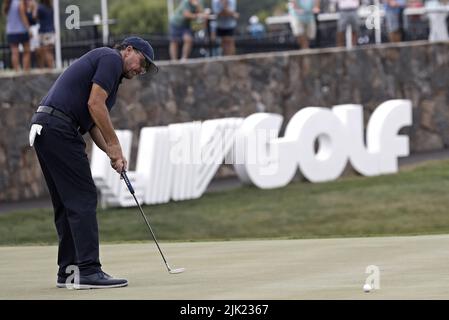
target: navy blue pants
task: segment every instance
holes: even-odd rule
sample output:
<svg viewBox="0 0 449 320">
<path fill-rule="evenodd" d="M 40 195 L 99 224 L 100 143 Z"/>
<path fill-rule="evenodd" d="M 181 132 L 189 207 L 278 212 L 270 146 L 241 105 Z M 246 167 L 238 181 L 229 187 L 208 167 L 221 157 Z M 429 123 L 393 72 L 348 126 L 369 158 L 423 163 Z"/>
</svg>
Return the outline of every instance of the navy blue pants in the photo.
<svg viewBox="0 0 449 320">
<path fill-rule="evenodd" d="M 50 193 L 54 209 L 54 218 L 59 240 L 58 256 L 59 276 L 66 277 L 66 268 L 71 265 L 77 265 L 81 275 L 88 275 L 100 271 L 98 227 L 96 215 L 97 197 L 96 188 L 92 178 L 84 140 L 73 124 L 54 116 L 43 113 L 36 113 L 33 117 L 31 122 L 43 125 L 41 135 L 36 135 L 34 147 L 44 176 Z"/>
</svg>

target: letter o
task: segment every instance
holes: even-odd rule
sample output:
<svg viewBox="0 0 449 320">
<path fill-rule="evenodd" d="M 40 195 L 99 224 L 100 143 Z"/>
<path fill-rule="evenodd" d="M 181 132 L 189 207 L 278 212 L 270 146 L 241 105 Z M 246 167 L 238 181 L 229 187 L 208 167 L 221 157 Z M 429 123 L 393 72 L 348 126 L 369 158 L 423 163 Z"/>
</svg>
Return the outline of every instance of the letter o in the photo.
<svg viewBox="0 0 449 320">
<path fill-rule="evenodd" d="M 315 107 L 309 107 L 301 110 L 294 115 L 290 121 L 286 129 L 285 137 L 292 140 L 296 140 L 296 146 L 292 152 L 297 153 L 296 157 L 298 160 L 299 167 L 304 177 L 311 182 L 323 182 L 337 179 L 342 173 L 347 163 L 348 159 L 347 144 L 351 142 L 346 140 L 345 127 L 339 119 L 330 109 Z M 315 150 L 315 142 L 319 141 L 319 148 L 317 152 Z"/>
</svg>

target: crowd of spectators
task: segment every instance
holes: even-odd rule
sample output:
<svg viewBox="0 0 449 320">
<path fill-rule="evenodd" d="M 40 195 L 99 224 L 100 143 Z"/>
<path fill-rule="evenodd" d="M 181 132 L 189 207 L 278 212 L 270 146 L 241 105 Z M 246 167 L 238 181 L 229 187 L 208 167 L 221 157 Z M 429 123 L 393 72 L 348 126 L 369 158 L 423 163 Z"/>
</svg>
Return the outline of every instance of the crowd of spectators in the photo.
<svg viewBox="0 0 449 320">
<path fill-rule="evenodd" d="M 291 33 L 295 37 L 298 48 L 307 49 L 317 36 L 317 32 L 320 14 L 335 14 L 335 46 L 347 46 L 350 40 L 350 47 L 360 45 L 360 31 L 366 20 L 373 17 L 361 16 L 361 10 L 368 8 L 373 15 L 377 11 L 380 15 L 381 27 L 387 32 L 387 41 L 392 42 L 405 41 L 405 28 L 410 33 L 414 32 L 413 27 L 410 23 L 419 19 L 424 16 L 429 22 L 429 40 L 436 41 L 449 40 L 447 35 L 448 31 L 446 20 L 449 12 L 448 0 L 311 0 L 287 0 L 286 5 L 286 13 L 289 17 L 289 25 Z M 247 25 L 242 29 L 253 38 L 261 40 L 266 32 L 266 28 L 256 15 L 252 16 L 247 23 L 239 20 L 238 5 L 237 0 L 212 0 L 212 10 L 204 9 L 200 0 L 183 0 L 175 12 L 172 19 L 184 19 L 184 32 L 190 35 L 189 39 L 184 39 L 184 45 L 191 49 L 192 33 L 189 22 L 200 19 L 210 30 L 210 36 L 212 40 L 221 44 L 221 55 L 231 55 L 236 53 L 234 36 L 237 26 Z M 179 35 L 176 39 L 176 33 L 171 33 L 171 41 L 181 45 L 183 40 Z M 419 13 L 407 14 L 406 8 L 417 9 L 428 9 Z M 183 55 L 181 59 L 186 59 L 189 55 Z M 195 3 L 200 3 L 199 7 Z"/>
<path fill-rule="evenodd" d="M 54 68 L 54 53 L 55 33 L 53 15 L 52 0 L 4 0 L 0 12 L 6 16 L 6 39 L 11 51 L 11 60 L 12 68 L 16 71 L 22 70 L 29 71 L 31 67 L 32 55 L 36 57 L 37 67 L 42 68 Z"/>
<path fill-rule="evenodd" d="M 375 8 L 371 12 L 381 11 L 382 26 L 387 32 L 389 42 L 404 41 L 404 30 L 409 27 L 409 32 L 414 32 L 408 23 L 424 16 L 429 20 L 429 41 L 444 41 L 449 39 L 448 34 L 447 21 L 449 9 L 448 0 L 286 0 L 283 14 L 288 17 L 288 23 L 292 36 L 296 39 L 297 47 L 301 49 L 307 49 L 316 37 L 321 14 L 335 14 L 335 46 L 351 46 L 360 45 L 359 33 L 367 17 L 362 17 L 360 11 L 364 8 Z M 169 56 L 171 60 L 188 59 L 191 55 L 196 32 L 191 28 L 193 23 L 201 25 L 210 42 L 217 44 L 217 55 L 233 55 L 237 53 L 235 39 L 237 33 L 262 41 L 267 33 L 267 27 L 257 15 L 251 16 L 247 22 L 240 19 L 237 0 L 209 0 L 210 8 L 206 8 L 203 0 L 181 0 L 169 18 Z M 2 13 L 6 18 L 6 39 L 10 48 L 12 68 L 17 71 L 30 69 L 32 56 L 34 57 L 35 65 L 40 68 L 54 68 L 54 58 L 55 31 L 53 23 L 53 15 L 52 0 L 3 0 Z M 420 13 L 404 14 L 407 8 L 428 9 Z"/>
</svg>

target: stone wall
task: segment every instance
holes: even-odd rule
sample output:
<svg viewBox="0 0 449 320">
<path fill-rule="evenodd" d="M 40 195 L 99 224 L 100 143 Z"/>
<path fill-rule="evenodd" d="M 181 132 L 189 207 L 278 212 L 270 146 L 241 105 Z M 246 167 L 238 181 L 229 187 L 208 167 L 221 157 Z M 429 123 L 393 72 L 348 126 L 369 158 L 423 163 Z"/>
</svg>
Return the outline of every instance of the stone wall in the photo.
<svg viewBox="0 0 449 320">
<path fill-rule="evenodd" d="M 116 129 L 133 129 L 135 138 L 133 143 L 136 147 L 139 129 L 145 126 L 166 125 L 172 123 L 226 117 L 245 116 L 262 111 L 283 114 L 286 123 L 294 113 L 305 106 L 317 106 L 330 107 L 337 104 L 352 103 L 362 104 L 365 109 L 365 122 L 379 104 L 389 99 L 403 98 L 412 100 L 414 111 L 413 128 L 403 130 L 411 136 L 411 152 L 439 150 L 449 147 L 449 92 L 447 88 L 449 81 L 449 43 L 416 42 L 376 46 L 367 46 L 349 51 L 338 48 L 304 51 L 249 55 L 207 60 L 200 59 L 183 63 L 161 63 L 161 72 L 153 79 L 146 77 L 136 80 L 123 82 L 116 105 L 111 114 Z M 57 77 L 58 73 L 34 73 L 26 75 L 0 75 L 0 201 L 28 199 L 46 195 L 47 191 L 34 152 L 28 145 L 28 122 L 40 100 L 45 94 Z M 131 170 L 135 160 L 131 160 Z"/>
</svg>

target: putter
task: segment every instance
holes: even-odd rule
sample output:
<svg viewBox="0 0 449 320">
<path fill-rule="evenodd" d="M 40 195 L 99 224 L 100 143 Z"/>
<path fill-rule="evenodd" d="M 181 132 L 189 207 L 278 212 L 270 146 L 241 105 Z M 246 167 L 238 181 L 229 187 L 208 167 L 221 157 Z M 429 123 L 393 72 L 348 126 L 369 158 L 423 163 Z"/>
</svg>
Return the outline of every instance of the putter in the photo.
<svg viewBox="0 0 449 320">
<path fill-rule="evenodd" d="M 155 241 L 157 247 L 161 255 L 169 273 L 172 274 L 177 274 L 181 273 L 185 271 L 185 268 L 181 268 L 173 269 L 168 265 L 167 261 L 164 256 L 153 231 L 147 218 L 143 211 L 143 210 L 135 195 L 135 192 L 127 176 L 126 171 L 122 171 L 121 175 L 126 184 L 128 189 L 132 195 L 139 208 L 140 212 L 146 223 L 154 241 Z"/>
</svg>

